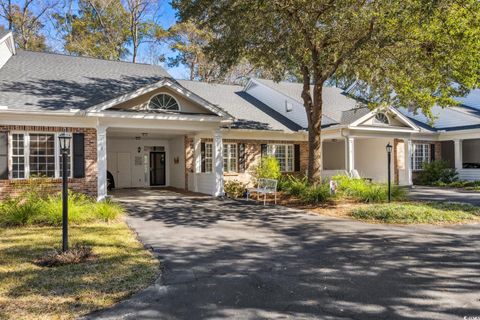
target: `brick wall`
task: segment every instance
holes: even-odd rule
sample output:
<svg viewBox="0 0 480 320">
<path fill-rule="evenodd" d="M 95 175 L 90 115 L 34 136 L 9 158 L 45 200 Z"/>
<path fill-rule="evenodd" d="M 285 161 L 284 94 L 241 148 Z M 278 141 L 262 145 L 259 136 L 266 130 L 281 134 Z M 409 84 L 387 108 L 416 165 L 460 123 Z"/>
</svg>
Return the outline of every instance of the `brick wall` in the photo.
<svg viewBox="0 0 480 320">
<path fill-rule="evenodd" d="M 92 128 L 66 128 L 66 131 L 73 133 L 84 133 L 85 137 L 85 178 L 75 178 L 69 179 L 69 189 L 73 191 L 82 193 L 96 197 L 97 195 L 97 156 L 96 133 L 96 129 Z M 0 180 L 0 198 L 4 198 L 8 195 L 14 196 L 18 194 L 30 184 L 30 180 L 20 179 L 18 180 Z M 0 131 L 50 132 L 63 132 L 65 128 L 61 127 L 29 126 L 18 126 L 20 125 L 10 126 L 0 125 Z M 49 178 L 44 178 L 41 184 L 43 188 L 48 188 L 49 192 L 53 193 L 61 190 L 61 179 Z"/>
<path fill-rule="evenodd" d="M 249 184 L 252 182 L 251 171 L 256 163 L 261 159 L 261 144 L 300 144 L 300 174 L 306 174 L 308 163 L 308 142 L 302 141 L 292 141 L 270 140 L 259 140 L 237 139 L 223 139 L 223 143 L 245 143 L 245 173 L 225 173 L 224 176 L 225 181 L 236 180 Z M 190 172 L 194 172 L 193 139 L 186 137 L 185 140 L 186 151 L 185 149 L 186 169 L 186 175 Z M 213 142 L 213 139 L 202 139 L 202 142 Z M 186 189 L 188 189 L 188 177 L 185 178 Z"/>
</svg>

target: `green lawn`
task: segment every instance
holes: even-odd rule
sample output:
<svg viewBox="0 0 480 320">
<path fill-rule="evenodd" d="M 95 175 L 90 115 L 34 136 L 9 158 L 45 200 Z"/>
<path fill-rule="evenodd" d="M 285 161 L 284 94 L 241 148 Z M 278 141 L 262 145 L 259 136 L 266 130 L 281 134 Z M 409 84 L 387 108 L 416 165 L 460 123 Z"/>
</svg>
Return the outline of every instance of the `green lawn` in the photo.
<svg viewBox="0 0 480 320">
<path fill-rule="evenodd" d="M 374 204 L 353 209 L 349 214 L 356 219 L 388 223 L 408 224 L 419 223 L 430 223 L 434 224 L 449 223 L 459 223 L 471 221 L 480 221 L 480 208 L 466 204 L 432 202 L 430 203 L 410 203 Z"/>
<path fill-rule="evenodd" d="M 76 265 L 68 265 L 51 268 L 37 266 L 32 262 L 54 248 L 59 248 L 61 241 L 61 227 L 34 227 L 0 228 L 0 319 L 72 319 L 96 309 L 107 307 L 152 283 L 158 275 L 159 267 L 158 262 L 139 242 L 124 222 L 118 222 L 104 223 L 100 222 L 76 225 L 70 228 L 71 244 L 81 244 L 93 247 L 93 252 L 98 256 L 98 260 Z"/>
</svg>

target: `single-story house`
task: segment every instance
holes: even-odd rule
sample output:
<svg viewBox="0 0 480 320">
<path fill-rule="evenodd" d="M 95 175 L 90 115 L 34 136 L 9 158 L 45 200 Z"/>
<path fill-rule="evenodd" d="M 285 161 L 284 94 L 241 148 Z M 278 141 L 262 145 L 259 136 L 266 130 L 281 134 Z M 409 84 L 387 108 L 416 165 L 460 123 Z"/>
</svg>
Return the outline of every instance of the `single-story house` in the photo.
<svg viewBox="0 0 480 320">
<path fill-rule="evenodd" d="M 300 98 L 301 84 L 281 83 L 260 79 L 251 79 L 244 85 L 223 85 L 173 79 L 162 67 L 65 55 L 15 50 L 11 33 L 0 33 L 0 197 L 16 193 L 34 177 L 42 177 L 52 187 L 59 187 L 62 166 L 57 135 L 63 132 L 70 133 L 73 143 L 68 163 L 71 189 L 103 198 L 107 195 L 107 176 L 113 181 L 116 188 L 133 188 L 155 186 L 169 186 L 218 196 L 223 194 L 224 181 L 235 179 L 250 183 L 252 166 L 264 155 L 276 155 L 283 172 L 306 174 L 308 153 L 306 115 Z M 347 91 L 333 87 L 324 87 L 323 137 L 323 173 L 325 177 L 356 169 L 361 176 L 385 182 L 387 174 L 385 145 L 394 144 L 392 168 L 396 184 L 411 185 L 415 173 L 422 168 L 422 163 L 442 158 L 458 169 L 462 179 L 480 179 L 480 107 L 475 102 L 446 110 L 433 108 L 439 120 L 431 125 L 424 116 L 392 108 L 371 110 Z"/>
</svg>

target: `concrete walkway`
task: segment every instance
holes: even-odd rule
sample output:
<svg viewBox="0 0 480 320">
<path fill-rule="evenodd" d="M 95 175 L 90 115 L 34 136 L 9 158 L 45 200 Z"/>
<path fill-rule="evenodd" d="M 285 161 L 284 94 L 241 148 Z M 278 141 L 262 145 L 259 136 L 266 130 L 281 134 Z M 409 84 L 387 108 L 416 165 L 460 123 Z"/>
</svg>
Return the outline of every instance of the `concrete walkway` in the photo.
<svg viewBox="0 0 480 320">
<path fill-rule="evenodd" d="M 429 201 L 454 202 L 459 202 L 471 204 L 476 206 L 480 206 L 480 192 L 462 190 L 462 189 L 432 187 L 418 186 L 414 186 L 409 192 L 410 198 L 414 200 Z"/>
<path fill-rule="evenodd" d="M 152 247 L 162 264 L 163 272 L 155 284 L 112 308 L 92 314 L 89 319 L 370 319 L 462 319 L 466 316 L 480 316 L 480 224 L 448 227 L 428 226 L 407 227 L 372 224 L 329 218 L 290 209 L 176 194 L 172 193 L 161 197 L 125 197 L 121 199 L 130 211 L 128 222 L 145 244 Z"/>
</svg>

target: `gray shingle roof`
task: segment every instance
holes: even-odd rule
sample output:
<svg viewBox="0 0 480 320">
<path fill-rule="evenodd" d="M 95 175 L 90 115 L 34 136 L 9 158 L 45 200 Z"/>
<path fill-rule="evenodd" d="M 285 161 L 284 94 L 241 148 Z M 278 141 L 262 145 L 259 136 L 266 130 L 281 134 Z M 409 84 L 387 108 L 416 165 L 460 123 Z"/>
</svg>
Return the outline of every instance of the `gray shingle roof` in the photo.
<svg viewBox="0 0 480 320">
<path fill-rule="evenodd" d="M 324 126 L 333 123 L 331 122 L 342 123 L 343 113 L 351 110 L 364 107 L 365 105 L 359 101 L 350 97 L 351 96 L 346 95 L 342 89 L 335 87 L 323 87 L 323 117 L 328 117 L 321 122 L 325 122 Z M 254 79 L 256 80 L 285 95 L 286 95 L 302 104 L 303 102 L 301 95 L 303 87 L 302 83 L 280 82 L 278 83 L 271 80 L 259 79 Z M 311 90 L 313 90 L 313 86 L 311 86 Z"/>
<path fill-rule="evenodd" d="M 8 30 L 0 30 L 0 38 L 2 38 L 8 34 L 9 33 L 11 32 Z"/>
<path fill-rule="evenodd" d="M 300 126 L 272 109 L 255 98 L 243 91 L 243 86 L 232 85 L 214 84 L 195 81 L 177 80 L 182 86 L 221 108 L 233 116 L 235 120 L 231 127 L 241 129 L 267 130 L 296 131 L 303 129 Z"/>
<path fill-rule="evenodd" d="M 162 67 L 143 64 L 138 64 L 56 54 L 24 51 L 19 50 L 0 70 L 0 105 L 15 109 L 36 110 L 45 110 L 54 111 L 64 109 L 84 109 L 127 93 L 132 92 L 144 86 L 157 82 L 163 78 L 170 76 Z"/>
</svg>

